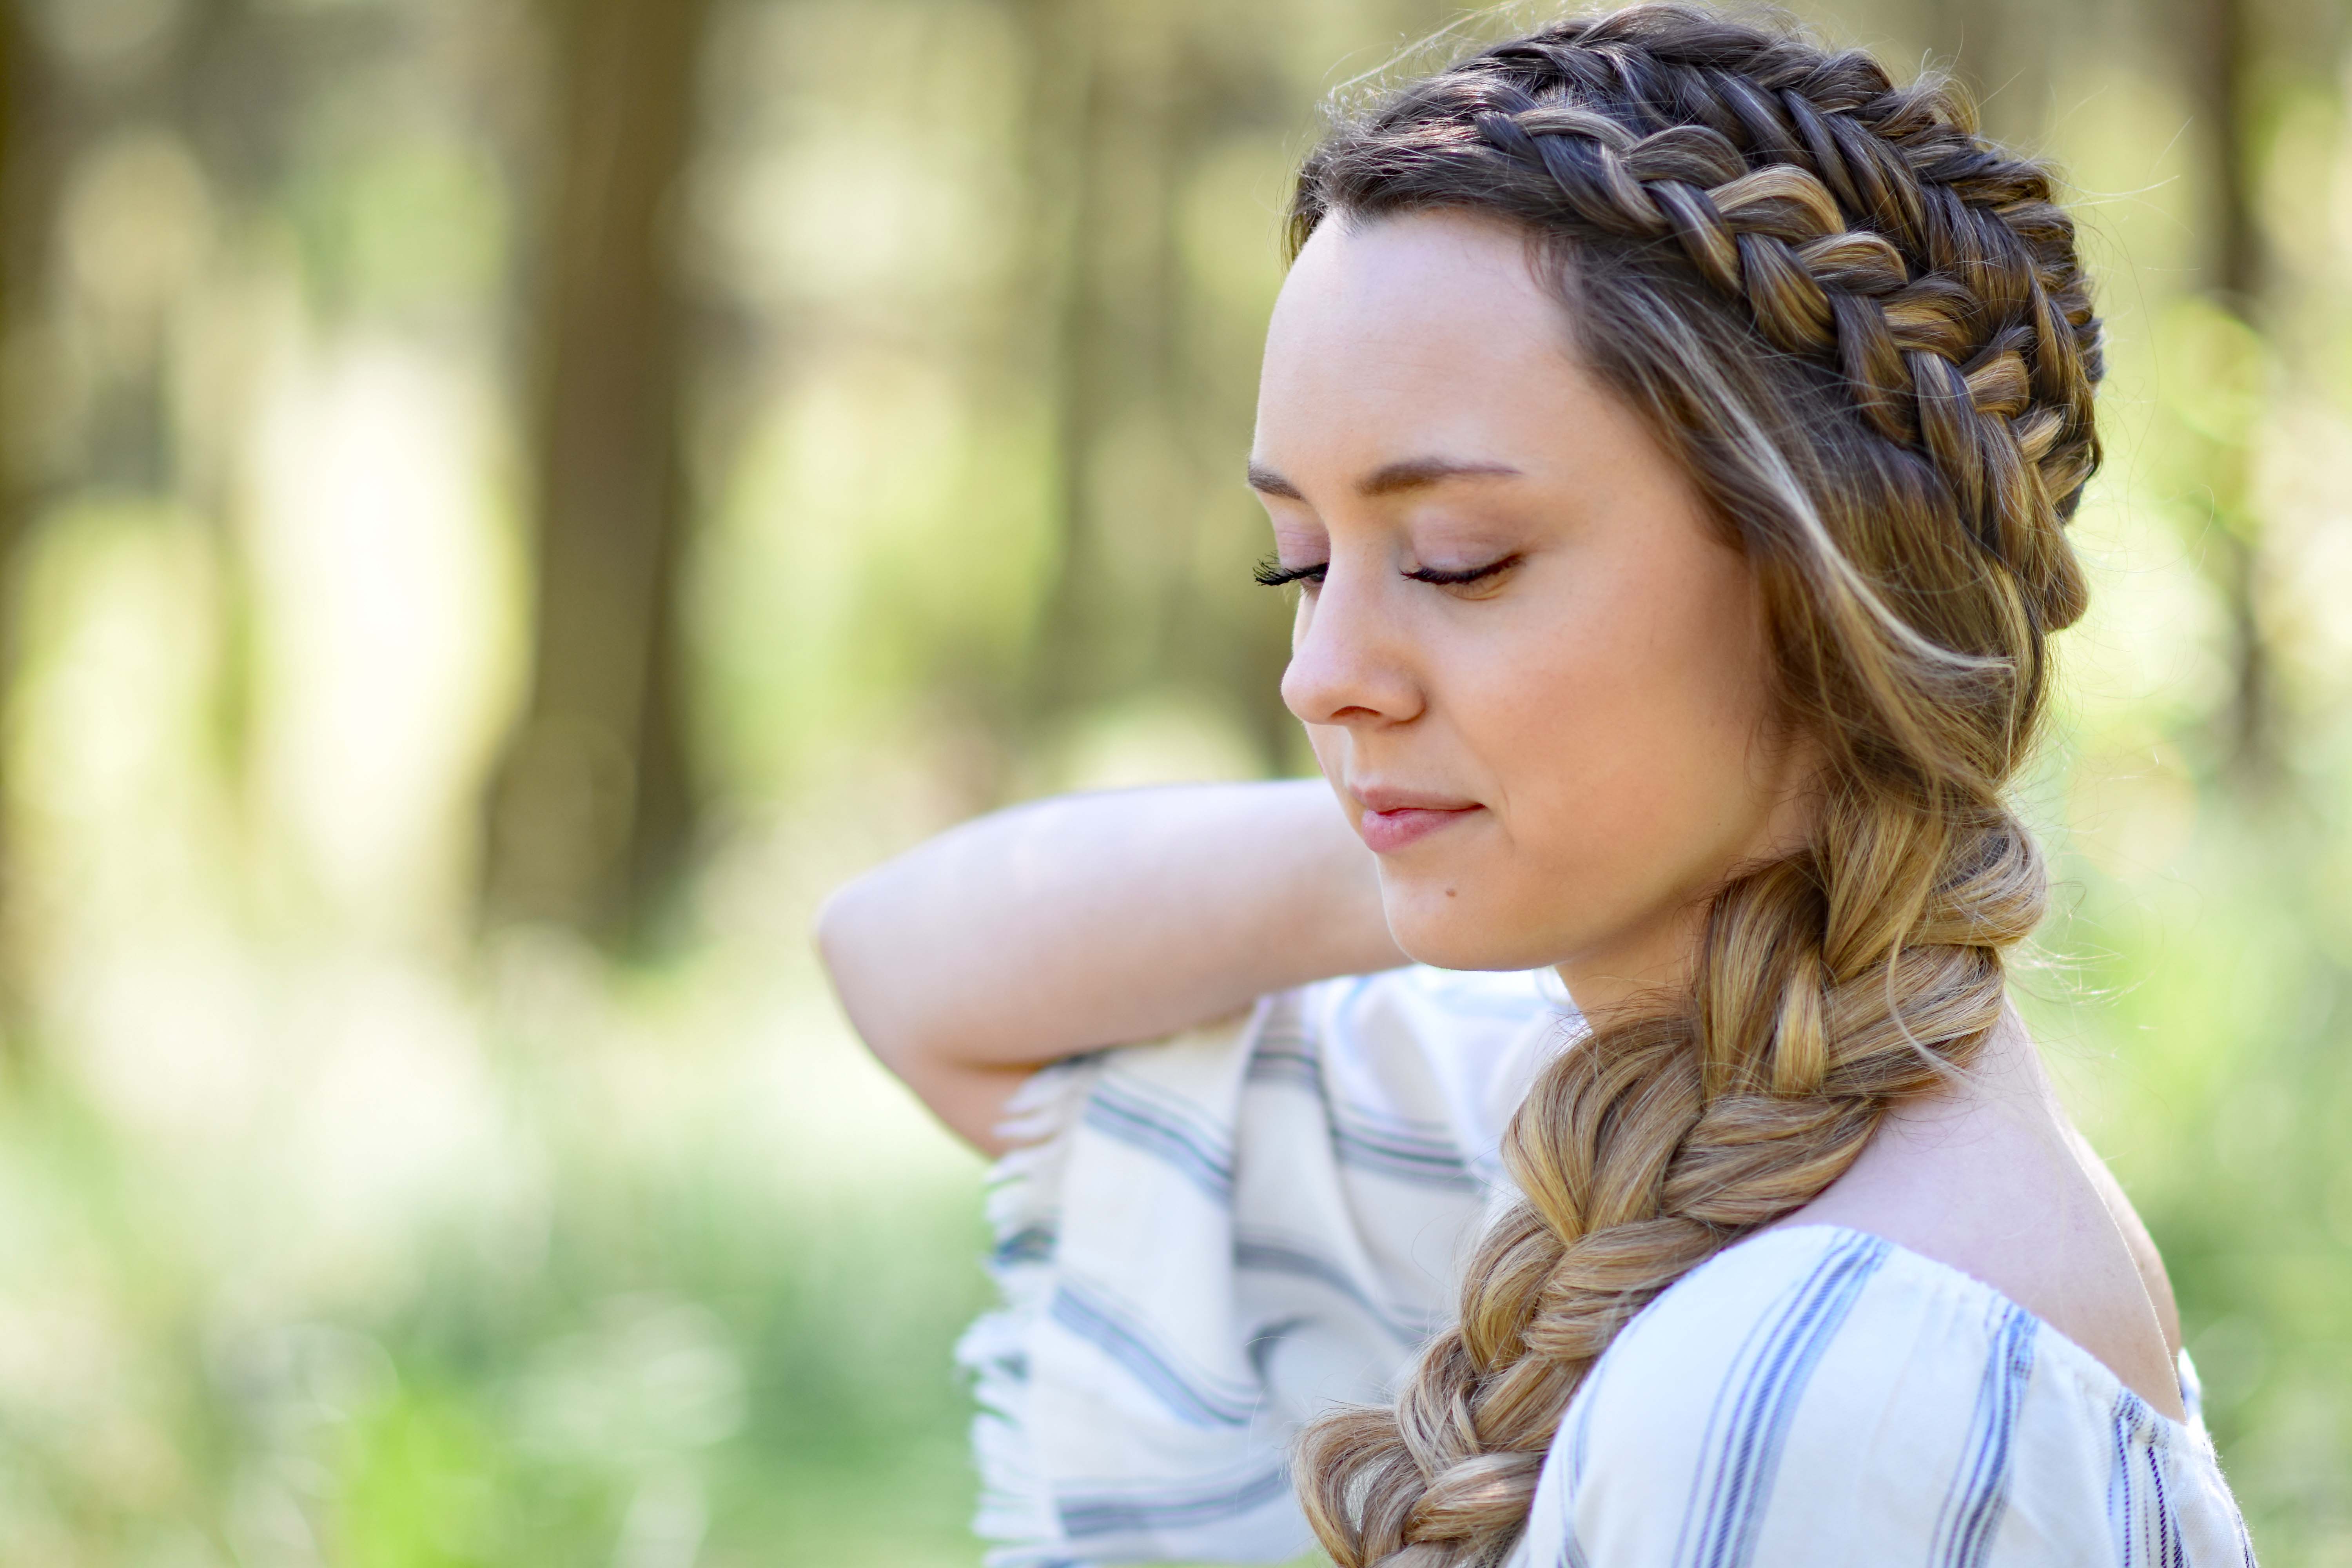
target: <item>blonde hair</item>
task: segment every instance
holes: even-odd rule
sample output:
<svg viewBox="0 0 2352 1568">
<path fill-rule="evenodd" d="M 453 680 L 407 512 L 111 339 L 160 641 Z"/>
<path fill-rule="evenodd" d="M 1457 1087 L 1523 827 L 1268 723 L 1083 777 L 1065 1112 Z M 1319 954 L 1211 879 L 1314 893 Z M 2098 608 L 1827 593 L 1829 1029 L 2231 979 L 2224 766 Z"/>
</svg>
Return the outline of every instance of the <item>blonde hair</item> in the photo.
<svg viewBox="0 0 2352 1568">
<path fill-rule="evenodd" d="M 1340 1568 L 1498 1564 L 1521 1532 L 1542 1457 L 1580 1379 L 1626 1321 L 1698 1262 L 1813 1199 L 1853 1163 L 1891 1107 L 1937 1088 L 1976 1058 L 2004 1008 L 2004 952 L 2034 930 L 2046 897 L 2038 851 L 2003 797 L 2043 708 L 2046 637 L 2081 615 L 2085 585 L 2063 529 L 2099 458 L 2092 411 L 2099 329 L 2049 170 L 1984 142 L 1962 98 L 1935 80 L 1896 88 L 1873 58 L 1677 5 L 1644 5 L 1548 27 L 1476 54 L 1340 122 L 1304 165 L 1292 211 L 1293 254 L 1318 224 L 1446 209 L 1502 217 L 1527 229 L 1539 272 L 1559 290 L 1582 362 L 1647 418 L 1754 566 L 1766 608 L 1775 700 L 1823 757 L 1810 843 L 1784 859 L 1734 870 L 1711 899 L 1688 991 L 1608 1018 L 1547 1068 L 1508 1127 L 1504 1156 L 1523 1196 L 1482 1239 L 1463 1284 L 1458 1323 L 1426 1347 L 1392 1408 L 1347 1409 L 1316 1422 L 1300 1440 L 1299 1485 L 1312 1523 Z"/>
</svg>

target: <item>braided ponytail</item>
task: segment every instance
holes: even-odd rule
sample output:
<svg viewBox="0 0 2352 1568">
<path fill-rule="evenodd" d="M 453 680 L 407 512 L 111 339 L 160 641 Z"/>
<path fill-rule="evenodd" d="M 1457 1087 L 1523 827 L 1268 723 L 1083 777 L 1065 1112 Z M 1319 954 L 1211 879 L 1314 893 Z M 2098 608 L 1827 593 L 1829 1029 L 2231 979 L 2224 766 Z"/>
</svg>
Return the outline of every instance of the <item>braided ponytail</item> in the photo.
<svg viewBox="0 0 2352 1568">
<path fill-rule="evenodd" d="M 1895 88 L 1874 60 L 1675 5 L 1646 5 L 1551 26 L 1475 55 L 1339 126 L 1303 167 L 1292 214 L 1294 251 L 1320 223 L 1446 209 L 1504 217 L 1530 233 L 1587 367 L 1626 398 L 1685 465 L 1759 576 L 1770 635 L 1774 698 L 1824 756 L 1811 843 L 1780 860 L 1738 869 L 1712 897 L 1689 991 L 1609 1018 L 1545 1070 L 1507 1129 L 1504 1158 L 1523 1196 L 1485 1236 L 1466 1272 L 1458 1324 L 1428 1345 L 1392 1408 L 1340 1411 L 1307 1429 L 1298 1466 L 1308 1518 L 1340 1568 L 1456 1568 L 1500 1563 L 1522 1530 L 1542 1458 L 1584 1373 L 1631 1317 L 1709 1255 L 1811 1202 L 1853 1163 L 1889 1111 L 1974 1063 L 2004 1007 L 2004 952 L 2034 930 L 2046 893 L 2037 849 L 2003 799 L 2043 706 L 2045 637 L 2080 616 L 2085 585 L 2063 529 L 2098 459 L 2091 396 L 2101 369 L 2096 318 L 2048 171 L 1981 142 L 1968 106 L 1936 82 Z"/>
</svg>

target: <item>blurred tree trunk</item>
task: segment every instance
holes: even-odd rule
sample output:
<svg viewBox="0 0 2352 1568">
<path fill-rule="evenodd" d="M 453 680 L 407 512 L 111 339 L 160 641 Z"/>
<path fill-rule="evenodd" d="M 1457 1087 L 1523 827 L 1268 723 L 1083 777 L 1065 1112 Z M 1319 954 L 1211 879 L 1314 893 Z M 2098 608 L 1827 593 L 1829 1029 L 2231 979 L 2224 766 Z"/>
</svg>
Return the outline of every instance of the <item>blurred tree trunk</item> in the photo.
<svg viewBox="0 0 2352 1568">
<path fill-rule="evenodd" d="M 2213 190 L 2208 290 L 2242 317 L 2254 313 L 2262 287 L 2262 258 L 2253 213 L 2252 179 L 2249 144 L 2249 82 L 2253 47 L 2252 19 L 2245 0 L 2196 0 L 2192 26 L 2182 32 L 2195 110 L 2203 126 L 2212 164 Z"/>
<path fill-rule="evenodd" d="M 1246 578 L 1249 556 L 1242 545 L 1227 549 L 1220 519 L 1254 508 L 1240 482 L 1255 376 L 1233 394 L 1199 288 L 1186 263 L 1183 226 L 1187 184 L 1225 139 L 1255 133 L 1294 136 L 1302 108 L 1258 51 L 1234 47 L 1223 13 L 1092 0 L 1026 0 L 1022 11 L 1033 75 L 1030 170 L 1038 192 L 1032 218 L 1048 362 L 1041 368 L 1054 412 L 1059 544 L 1021 701 L 1032 740 L 1097 707 L 1145 691 L 1204 700 L 1234 719 L 1272 765 L 1281 761 L 1290 724 L 1275 691 L 1286 646 Z"/>
<path fill-rule="evenodd" d="M 2210 172 L 2205 290 L 2218 306 L 2259 330 L 2263 284 L 2261 243 L 2253 214 L 2254 171 L 2249 141 L 2253 18 L 2246 0 L 2186 0 L 2189 12 L 2178 30 L 2193 109 L 2205 141 Z M 2231 636 L 2231 697 L 2221 717 L 2219 749 L 2229 772 L 2242 786 L 2266 792 L 2284 776 L 2274 712 L 2273 664 L 2257 602 L 2263 568 L 2260 519 L 2252 512 L 2249 450 L 2242 442 L 2219 447 L 2212 455 L 2210 486 L 2213 526 L 2206 531 L 2205 563 L 2222 596 Z"/>
<path fill-rule="evenodd" d="M 706 0 L 548 0 L 556 61 L 552 213 L 539 243 L 535 427 L 538 505 L 537 607 L 529 708 L 494 784 L 487 862 L 487 903 L 492 919 L 554 921 L 617 944 L 643 938 L 683 867 L 695 827 L 680 711 L 677 573 L 686 527 L 678 399 L 683 323 L 667 201 L 684 170 L 690 146 Z"/>
<path fill-rule="evenodd" d="M 48 240 L 48 224 L 39 221 L 43 180 L 37 178 L 26 123 L 38 110 L 43 94 L 34 74 L 37 58 L 17 7 L 0 10 L 0 345 L 13 342 L 26 329 L 35 268 Z M 18 557 L 37 503 L 20 448 L 20 377 L 0 381 L 0 696 L 12 697 L 18 660 L 19 604 Z M 18 1066 L 26 1046 L 18 1024 L 16 956 L 13 944 L 0 958 L 0 1061 Z M 0 832 L 0 931 L 14 932 L 13 863 L 10 837 Z M 15 790 L 5 751 L 0 749 L 0 818 L 5 818 Z"/>
<path fill-rule="evenodd" d="M 1035 251 L 1056 260 L 1040 310 L 1047 324 L 1045 376 L 1054 415 L 1058 543 L 1028 685 L 1028 718 L 1045 728 L 1134 682 L 1148 663 L 1149 611 L 1123 563 L 1149 558 L 1159 493 L 1139 498 L 1143 515 L 1100 507 L 1116 458 L 1104 450 L 1120 423 L 1139 457 L 1165 407 L 1163 334 L 1169 313 L 1164 262 L 1168 52 L 1164 47 L 1115 48 L 1126 30 L 1103 14 L 1101 0 L 1027 0 L 1023 10 L 1033 74 L 1030 162 Z M 1137 19 L 1164 35 L 1169 17 L 1146 12 Z"/>
<path fill-rule="evenodd" d="M 2154 20 L 2155 49 L 2169 48 L 2189 102 L 2192 134 L 2202 142 L 2208 174 L 2202 290 L 2216 305 L 2258 330 L 2263 326 L 2263 258 L 2252 203 L 2255 172 L 2250 142 L 2255 16 L 2250 0 L 2175 0 Z M 2200 542 L 2205 571 L 2221 595 L 2229 631 L 2230 698 L 2214 722 L 2214 750 L 2224 770 L 2241 785 L 2264 793 L 2284 775 L 2276 721 L 2273 660 L 2258 609 L 2263 565 L 2262 531 L 2250 491 L 2250 455 L 2243 442 L 2214 442 L 2202 454 L 2198 481 L 2210 499 L 2210 522 Z M 1998 138 L 2036 147 L 2045 136 L 2050 60 L 2066 54 L 2070 32 L 2095 25 L 2090 8 L 2036 6 L 2028 0 L 1913 0 L 1927 47 L 1984 103 L 1986 129 Z"/>
<path fill-rule="evenodd" d="M 49 267 L 72 132 L 59 79 L 43 40 L 34 36 L 21 5 L 0 7 L 0 343 L 12 365 L 23 363 L 23 346 L 47 323 L 52 307 Z M 27 536 L 52 490 L 53 475 L 27 432 L 52 423 L 27 402 L 37 395 L 34 379 L 18 370 L 0 379 L 0 699 L 12 702 L 20 659 L 22 570 Z M 0 931 L 10 940 L 0 954 L 0 1055 L 20 1066 L 26 1056 L 25 988 L 29 977 L 20 968 L 16 869 L 9 836 L 0 832 Z M 0 820 L 13 801 L 16 782 L 0 748 Z"/>
</svg>

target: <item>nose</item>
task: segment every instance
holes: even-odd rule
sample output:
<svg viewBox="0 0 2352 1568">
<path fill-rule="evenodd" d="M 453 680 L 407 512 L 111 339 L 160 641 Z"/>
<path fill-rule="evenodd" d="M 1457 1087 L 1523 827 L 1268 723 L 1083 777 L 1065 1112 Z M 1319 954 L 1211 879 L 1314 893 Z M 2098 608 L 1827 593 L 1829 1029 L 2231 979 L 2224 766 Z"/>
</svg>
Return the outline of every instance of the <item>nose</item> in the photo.
<svg viewBox="0 0 2352 1568">
<path fill-rule="evenodd" d="M 1293 654 L 1280 686 L 1285 704 L 1304 724 L 1372 727 L 1409 721 L 1421 711 L 1423 700 L 1412 666 L 1409 643 L 1394 605 L 1387 603 L 1375 580 L 1381 569 L 1367 565 L 1349 570 L 1335 558 L 1318 592 L 1301 600 L 1293 637 Z"/>
</svg>

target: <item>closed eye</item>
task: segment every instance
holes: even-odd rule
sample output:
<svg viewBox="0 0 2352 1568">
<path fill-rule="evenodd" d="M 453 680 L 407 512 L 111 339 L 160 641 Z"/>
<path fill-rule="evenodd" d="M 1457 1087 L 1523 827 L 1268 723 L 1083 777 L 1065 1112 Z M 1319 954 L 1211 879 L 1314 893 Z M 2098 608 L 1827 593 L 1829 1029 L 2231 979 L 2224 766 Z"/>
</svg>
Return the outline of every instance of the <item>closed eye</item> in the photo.
<svg viewBox="0 0 2352 1568">
<path fill-rule="evenodd" d="M 1423 567 L 1404 574 L 1409 579 L 1439 585 L 1457 586 L 1478 583 L 1498 575 L 1521 563 L 1522 556 L 1511 553 L 1479 567 L 1453 570 Z"/>
<path fill-rule="evenodd" d="M 1496 578 L 1521 563 L 1522 557 L 1514 553 L 1478 567 L 1460 569 L 1421 568 L 1403 574 L 1408 579 L 1441 586 L 1465 586 Z M 1277 587 L 1302 583 L 1319 584 L 1328 574 L 1328 562 L 1291 567 L 1282 566 L 1276 556 L 1268 556 L 1257 563 L 1253 573 L 1254 580 L 1262 586 Z"/>
<path fill-rule="evenodd" d="M 1258 584 L 1270 587 L 1278 587 L 1303 582 L 1321 584 L 1328 569 L 1328 562 L 1293 567 L 1284 567 L 1276 557 L 1269 555 L 1256 564 L 1253 575 Z"/>
</svg>

